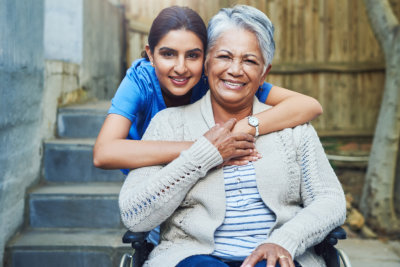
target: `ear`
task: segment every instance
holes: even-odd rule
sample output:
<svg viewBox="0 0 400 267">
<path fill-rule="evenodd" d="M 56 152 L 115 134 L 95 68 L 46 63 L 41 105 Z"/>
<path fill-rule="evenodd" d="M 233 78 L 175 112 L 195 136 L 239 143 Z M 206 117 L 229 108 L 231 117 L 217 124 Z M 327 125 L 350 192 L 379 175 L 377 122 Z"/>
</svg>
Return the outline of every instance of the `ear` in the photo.
<svg viewBox="0 0 400 267">
<path fill-rule="evenodd" d="M 148 44 L 146 44 L 145 49 L 147 55 L 152 63 L 153 63 L 153 54 L 151 52 L 150 48 Z"/>
<path fill-rule="evenodd" d="M 261 87 L 264 82 L 268 74 L 271 69 L 272 65 L 270 63 L 262 76 L 261 75 L 260 85 Z"/>
</svg>

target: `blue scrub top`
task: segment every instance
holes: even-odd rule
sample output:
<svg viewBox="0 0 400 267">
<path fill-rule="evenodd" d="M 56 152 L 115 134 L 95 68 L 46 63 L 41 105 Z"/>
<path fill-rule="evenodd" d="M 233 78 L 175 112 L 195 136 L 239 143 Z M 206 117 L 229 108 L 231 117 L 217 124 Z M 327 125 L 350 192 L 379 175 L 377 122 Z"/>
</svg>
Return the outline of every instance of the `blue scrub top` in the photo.
<svg viewBox="0 0 400 267">
<path fill-rule="evenodd" d="M 159 82 L 154 68 L 147 59 L 142 58 L 133 62 L 132 66 L 128 69 L 126 75 L 122 81 L 112 101 L 108 114 L 119 114 L 129 119 L 132 123 L 127 139 L 136 140 L 140 140 L 147 128 L 152 118 L 160 111 L 166 108 Z M 191 97 L 191 103 L 195 102 L 204 96 L 208 90 L 207 80 L 205 76 L 194 86 Z M 256 96 L 264 104 L 273 85 L 265 82 L 262 87 L 256 92 Z M 123 174 L 127 174 L 130 170 L 122 170 Z"/>
</svg>

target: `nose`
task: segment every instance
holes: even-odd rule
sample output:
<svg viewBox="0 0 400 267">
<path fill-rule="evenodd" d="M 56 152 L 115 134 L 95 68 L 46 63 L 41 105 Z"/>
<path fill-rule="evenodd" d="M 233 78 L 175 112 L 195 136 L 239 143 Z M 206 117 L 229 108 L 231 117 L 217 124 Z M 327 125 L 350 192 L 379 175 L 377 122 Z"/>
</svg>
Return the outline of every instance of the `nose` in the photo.
<svg viewBox="0 0 400 267">
<path fill-rule="evenodd" d="M 187 71 L 186 62 L 184 57 L 179 57 L 176 61 L 175 63 L 174 70 L 178 75 L 182 75 L 183 74 Z"/>
<path fill-rule="evenodd" d="M 227 72 L 233 76 L 239 76 L 243 74 L 243 68 L 242 63 L 237 59 L 233 59 L 231 63 Z"/>
</svg>

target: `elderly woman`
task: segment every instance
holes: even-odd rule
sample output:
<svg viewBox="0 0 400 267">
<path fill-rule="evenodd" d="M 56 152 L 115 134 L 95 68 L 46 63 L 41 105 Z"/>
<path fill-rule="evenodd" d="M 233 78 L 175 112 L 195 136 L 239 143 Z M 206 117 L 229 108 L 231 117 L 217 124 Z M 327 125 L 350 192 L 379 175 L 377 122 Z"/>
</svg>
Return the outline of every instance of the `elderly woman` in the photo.
<svg viewBox="0 0 400 267">
<path fill-rule="evenodd" d="M 264 266 L 305 266 L 325 266 L 323 260 L 316 255 L 312 247 L 321 241 L 332 229 L 342 224 L 345 218 L 345 203 L 343 191 L 325 155 L 316 133 L 311 125 L 307 124 L 258 137 L 255 143 L 257 150 L 263 155 L 262 159 L 243 166 L 218 166 L 252 147 L 249 143 L 254 138 L 244 134 L 234 134 L 229 131 L 236 121 L 248 117 L 250 126 L 259 127 L 251 115 L 270 108 L 253 97 L 255 92 L 263 82 L 269 70 L 274 51 L 273 26 L 267 17 L 257 9 L 246 6 L 237 6 L 229 9 L 223 9 L 209 21 L 208 36 L 209 40 L 205 68 L 211 89 L 201 100 L 188 106 L 166 109 L 155 116 L 144 136 L 146 140 L 195 141 L 193 145 L 168 165 L 147 167 L 131 171 L 122 187 L 119 200 L 122 220 L 131 231 L 148 231 L 161 224 L 161 241 L 149 256 L 146 266 Z"/>
</svg>

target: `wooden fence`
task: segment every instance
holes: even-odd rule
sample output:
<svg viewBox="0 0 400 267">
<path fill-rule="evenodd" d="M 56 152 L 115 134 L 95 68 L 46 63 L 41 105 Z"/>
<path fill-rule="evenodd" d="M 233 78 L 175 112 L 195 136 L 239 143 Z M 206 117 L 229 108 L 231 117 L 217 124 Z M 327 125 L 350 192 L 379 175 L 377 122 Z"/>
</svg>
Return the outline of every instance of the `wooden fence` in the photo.
<svg viewBox="0 0 400 267">
<path fill-rule="evenodd" d="M 127 54 L 127 60 L 129 64 L 135 59 L 139 57 L 147 41 L 147 35 L 152 21 L 161 9 L 171 5 L 188 6 L 197 11 L 206 23 L 221 7 L 228 7 L 237 3 L 251 5 L 261 10 L 267 14 L 275 26 L 276 51 L 271 71 L 267 78 L 268 82 L 312 96 L 318 99 L 324 108 L 324 115 L 312 122 L 321 136 L 369 136 L 373 134 L 381 100 L 384 82 L 385 68 L 382 53 L 370 27 L 362 0 L 270 0 L 262 1 L 248 0 L 240 1 L 218 0 L 124 0 L 126 9 L 128 49 Z M 400 15 L 400 0 L 390 0 L 397 17 Z"/>
</svg>

